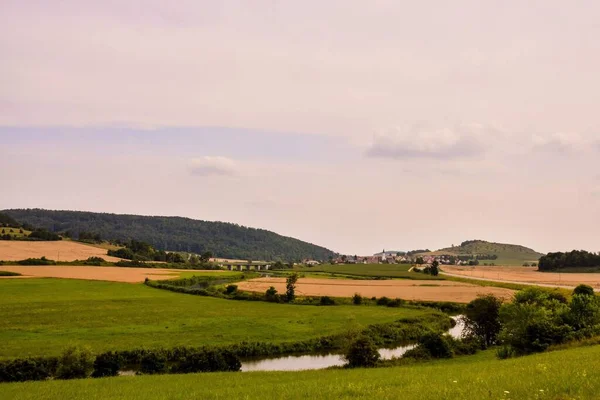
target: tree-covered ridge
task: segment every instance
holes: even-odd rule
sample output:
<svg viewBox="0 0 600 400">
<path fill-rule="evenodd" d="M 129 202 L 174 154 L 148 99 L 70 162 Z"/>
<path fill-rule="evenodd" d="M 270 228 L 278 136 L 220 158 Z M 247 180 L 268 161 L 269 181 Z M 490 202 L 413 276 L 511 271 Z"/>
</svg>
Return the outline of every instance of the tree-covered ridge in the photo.
<svg viewBox="0 0 600 400">
<path fill-rule="evenodd" d="M 71 211 L 58 211 L 38 209 L 14 209 L 2 211 L 6 214 L 20 222 L 47 229 L 52 232 L 69 232 L 76 239 L 81 232 L 99 234 L 103 239 L 127 241 L 133 239 L 149 243 L 158 250 L 183 251 L 201 254 L 209 250 L 217 257 L 238 259 L 299 261 L 304 258 L 326 260 L 336 255 L 331 250 L 292 238 L 279 235 L 273 232 L 261 229 L 250 228 L 231 223 L 203 221 L 180 217 L 147 216 Z"/>
<path fill-rule="evenodd" d="M 510 244 L 491 242 L 480 240 L 467 240 L 458 245 L 445 248 L 432 252 L 432 254 L 441 255 L 453 255 L 458 257 L 467 259 L 490 260 L 494 261 L 497 265 L 520 265 L 525 262 L 536 262 L 543 254 L 525 246 Z"/>
</svg>

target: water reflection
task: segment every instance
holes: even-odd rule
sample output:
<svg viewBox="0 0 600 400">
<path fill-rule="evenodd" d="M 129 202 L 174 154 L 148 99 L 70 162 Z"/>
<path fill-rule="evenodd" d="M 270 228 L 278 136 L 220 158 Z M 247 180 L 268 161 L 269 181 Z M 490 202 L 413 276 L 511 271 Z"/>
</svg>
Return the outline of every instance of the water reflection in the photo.
<svg viewBox="0 0 600 400">
<path fill-rule="evenodd" d="M 341 354 L 329 354 L 325 355 L 312 355 L 290 356 L 259 360 L 243 361 L 241 371 L 245 372 L 258 371 L 294 371 L 322 369 L 335 366 L 343 366 L 345 362 Z M 401 346 L 391 349 L 378 349 L 382 359 L 388 359 L 400 357 L 409 350 L 415 347 L 414 343 L 413 345 Z M 456 325 L 447 332 L 454 338 L 460 338 L 464 329 L 464 326 L 458 316 L 452 318 L 456 321 Z"/>
</svg>

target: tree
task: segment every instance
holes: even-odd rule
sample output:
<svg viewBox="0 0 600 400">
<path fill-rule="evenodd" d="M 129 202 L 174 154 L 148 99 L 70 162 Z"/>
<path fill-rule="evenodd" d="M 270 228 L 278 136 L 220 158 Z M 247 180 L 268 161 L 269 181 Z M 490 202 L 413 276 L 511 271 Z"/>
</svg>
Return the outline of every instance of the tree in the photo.
<svg viewBox="0 0 600 400">
<path fill-rule="evenodd" d="M 213 255 L 211 251 L 204 251 L 200 256 L 200 260 L 202 263 L 206 263 L 210 261 L 211 258 L 213 258 Z"/>
<path fill-rule="evenodd" d="M 272 286 L 270 286 L 269 289 L 266 290 L 265 295 L 267 301 L 274 302 L 279 302 L 279 298 L 277 290 Z"/>
<path fill-rule="evenodd" d="M 485 347 L 490 346 L 495 344 L 501 328 L 499 317 L 499 313 L 502 303 L 501 299 L 491 295 L 483 295 L 478 297 L 467 305 L 464 315 L 461 319 L 465 326 L 464 331 L 467 335 L 479 339 Z"/>
<path fill-rule="evenodd" d="M 352 299 L 353 303 L 353 304 L 357 305 L 361 305 L 363 300 L 362 296 L 358 293 L 355 293 Z"/>
<path fill-rule="evenodd" d="M 373 341 L 368 336 L 361 336 L 352 343 L 348 349 L 344 357 L 347 362 L 347 366 L 351 368 L 364 367 L 374 367 L 380 359 L 380 355 Z"/>
<path fill-rule="evenodd" d="M 295 286 L 298 279 L 298 274 L 296 273 L 292 273 L 286 280 L 286 298 L 287 302 L 293 302 L 295 298 Z"/>
<path fill-rule="evenodd" d="M 414 262 L 418 265 L 420 265 L 424 264 L 424 260 L 423 257 L 417 257 L 416 262 Z"/>
<path fill-rule="evenodd" d="M 439 272 L 439 262 L 436 260 L 434 260 L 431 266 L 430 270 L 430 274 L 433 276 L 438 276 Z"/>
</svg>

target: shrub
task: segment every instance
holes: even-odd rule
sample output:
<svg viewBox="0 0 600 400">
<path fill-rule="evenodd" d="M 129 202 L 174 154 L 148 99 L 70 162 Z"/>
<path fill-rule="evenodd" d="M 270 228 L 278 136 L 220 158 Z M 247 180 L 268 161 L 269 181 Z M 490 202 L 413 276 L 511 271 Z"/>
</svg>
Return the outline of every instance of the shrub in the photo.
<svg viewBox="0 0 600 400">
<path fill-rule="evenodd" d="M 380 359 L 380 355 L 373 341 L 368 336 L 361 336 L 352 343 L 349 348 L 344 357 L 347 362 L 347 366 L 351 368 L 364 367 L 374 367 Z"/>
<path fill-rule="evenodd" d="M 421 346 L 434 358 L 452 358 L 452 351 L 450 346 L 448 342 L 444 336 L 438 333 L 427 333 L 419 338 L 419 346 Z"/>
<path fill-rule="evenodd" d="M 583 284 L 580 284 L 574 289 L 573 294 L 575 295 L 579 295 L 577 294 L 583 295 L 594 296 L 594 290 L 591 286 Z"/>
<path fill-rule="evenodd" d="M 152 352 L 145 355 L 141 358 L 140 372 L 144 374 L 161 374 L 167 372 L 167 360 L 165 356 L 161 354 L 157 354 L 156 352 Z"/>
<path fill-rule="evenodd" d="M 219 371 L 239 371 L 241 368 L 241 363 L 238 357 L 230 351 L 226 350 L 203 350 L 186 355 L 182 360 L 181 359 L 178 365 L 173 368 L 171 372 L 180 373 L 212 372 Z"/>
<path fill-rule="evenodd" d="M 237 285 L 231 284 L 226 287 L 226 294 L 231 294 L 237 291 L 238 287 Z"/>
<path fill-rule="evenodd" d="M 55 373 L 57 361 L 56 358 L 45 359 L 39 358 L 27 358 L 0 362 L 0 382 L 18 382 L 38 380 L 44 380 L 49 378 Z"/>
<path fill-rule="evenodd" d="M 496 357 L 499 359 L 506 359 L 510 358 L 514 356 L 514 353 L 513 349 L 509 346 L 505 345 L 501 347 L 499 347 L 496 351 Z"/>
<path fill-rule="evenodd" d="M 390 301 L 390 299 L 384 296 L 377 299 L 377 305 L 388 305 L 388 304 Z"/>
<path fill-rule="evenodd" d="M 117 376 L 120 369 L 122 368 L 123 360 L 120 354 L 113 352 L 107 352 L 99 355 L 96 358 L 93 365 L 94 369 L 92 376 L 93 378 L 104 377 Z"/>
<path fill-rule="evenodd" d="M 328 306 L 329 305 L 335 305 L 335 303 L 334 299 L 333 299 L 328 296 L 322 296 L 320 299 L 320 305 Z"/>
<path fill-rule="evenodd" d="M 397 299 L 391 300 L 387 303 L 387 307 L 400 307 L 403 303 L 404 305 L 404 300 L 396 298 Z"/>
<path fill-rule="evenodd" d="M 94 368 L 94 363 L 95 359 L 90 349 L 86 347 L 80 347 L 74 346 L 66 349 L 58 359 L 56 378 L 61 379 L 69 379 L 86 378 L 90 376 Z"/>
<path fill-rule="evenodd" d="M 295 298 L 295 286 L 298 279 L 298 274 L 294 273 L 293 272 L 286 280 L 286 301 L 289 302 L 293 302 Z"/>
<path fill-rule="evenodd" d="M 355 293 L 352 299 L 353 304 L 356 305 L 361 305 L 363 301 L 363 300 L 362 296 L 358 293 Z"/>
<path fill-rule="evenodd" d="M 267 301 L 272 302 L 279 302 L 280 298 L 278 294 L 277 293 L 277 289 L 276 291 L 275 287 L 271 286 L 270 288 L 266 290 L 265 295 Z"/>
<path fill-rule="evenodd" d="M 18 261 L 17 260 L 17 264 L 22 265 L 34 266 L 35 265 L 55 265 L 56 263 L 55 261 L 47 259 L 44 255 L 43 257 L 39 258 L 30 258 Z"/>
</svg>

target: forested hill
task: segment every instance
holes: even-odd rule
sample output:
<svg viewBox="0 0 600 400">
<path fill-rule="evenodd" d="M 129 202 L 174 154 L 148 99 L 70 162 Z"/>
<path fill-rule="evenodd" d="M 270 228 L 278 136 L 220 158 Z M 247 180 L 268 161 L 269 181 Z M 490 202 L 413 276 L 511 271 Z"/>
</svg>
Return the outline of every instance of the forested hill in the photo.
<svg viewBox="0 0 600 400">
<path fill-rule="evenodd" d="M 54 232 L 70 232 L 73 237 L 77 238 L 80 232 L 99 234 L 104 239 L 121 241 L 132 239 L 148 242 L 158 249 L 199 253 L 210 250 L 215 256 L 225 258 L 263 260 L 280 260 L 288 261 L 309 258 L 325 260 L 336 255 L 328 249 L 292 238 L 282 236 L 270 231 L 245 227 L 231 223 L 203 221 L 179 217 L 146 216 L 70 211 L 56 211 L 37 209 L 14 209 L 2 211 L 19 222 L 47 229 Z"/>
</svg>

